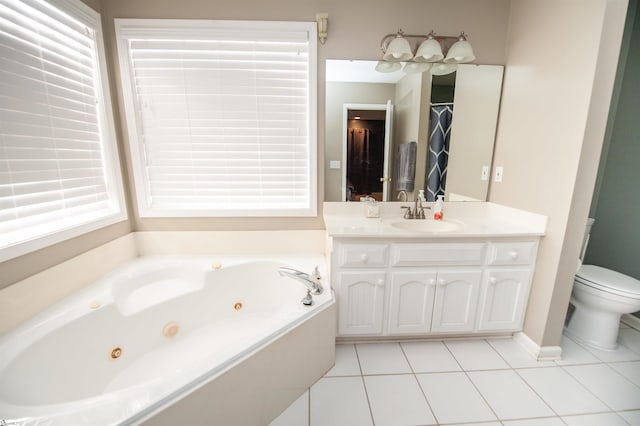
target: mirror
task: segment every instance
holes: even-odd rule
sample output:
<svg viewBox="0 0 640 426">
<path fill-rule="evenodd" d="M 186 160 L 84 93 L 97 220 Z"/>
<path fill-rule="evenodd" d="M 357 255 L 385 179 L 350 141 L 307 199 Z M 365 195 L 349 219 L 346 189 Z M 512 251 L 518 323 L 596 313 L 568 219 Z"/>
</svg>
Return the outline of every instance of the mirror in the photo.
<svg viewBox="0 0 640 426">
<path fill-rule="evenodd" d="M 485 201 L 487 195 L 502 82 L 503 67 L 496 65 L 459 64 L 454 72 L 444 75 L 433 75 L 429 72 L 419 73 L 406 73 L 401 70 L 391 73 L 375 72 L 376 61 L 326 60 L 325 157 L 327 161 L 325 175 L 325 201 L 357 200 L 358 196 L 367 195 L 386 201 L 395 201 L 401 189 L 405 190 L 410 201 L 423 189 L 428 200 L 433 200 L 437 194 L 444 193 L 446 201 Z M 354 130 L 366 127 L 361 120 L 357 124 L 354 115 L 373 117 L 380 114 L 367 114 L 367 104 L 379 110 L 386 106 L 393 114 L 383 121 L 384 131 L 390 136 L 386 148 L 369 148 L 384 152 L 384 160 L 376 159 L 376 163 L 382 162 L 389 166 L 380 168 L 382 175 L 370 176 L 374 173 L 363 169 L 358 173 L 368 175 L 372 182 L 363 189 L 354 187 L 347 177 L 354 175 L 352 168 L 357 163 L 369 164 L 369 157 L 353 159 L 349 153 L 362 152 L 362 148 L 354 145 Z M 443 111 L 450 116 L 450 126 L 443 126 Z M 372 123 L 372 132 L 381 132 L 379 123 Z M 382 184 L 374 185 L 375 180 L 381 181 L 387 190 L 382 193 Z M 412 148 L 410 142 L 417 142 Z"/>
</svg>

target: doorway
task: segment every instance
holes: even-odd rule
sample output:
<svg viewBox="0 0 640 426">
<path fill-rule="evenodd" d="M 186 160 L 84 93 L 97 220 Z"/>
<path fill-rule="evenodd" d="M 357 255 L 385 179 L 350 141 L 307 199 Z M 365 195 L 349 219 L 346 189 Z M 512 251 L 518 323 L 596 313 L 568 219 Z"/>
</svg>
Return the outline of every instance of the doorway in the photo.
<svg viewBox="0 0 640 426">
<path fill-rule="evenodd" d="M 389 165 L 388 154 L 390 147 L 390 132 L 392 108 L 390 101 L 386 104 L 370 105 L 344 104 L 343 137 L 344 141 L 343 162 L 345 166 L 343 170 L 343 176 L 342 201 L 359 201 L 364 197 L 370 197 L 380 201 L 388 201 L 389 181 Z"/>
</svg>

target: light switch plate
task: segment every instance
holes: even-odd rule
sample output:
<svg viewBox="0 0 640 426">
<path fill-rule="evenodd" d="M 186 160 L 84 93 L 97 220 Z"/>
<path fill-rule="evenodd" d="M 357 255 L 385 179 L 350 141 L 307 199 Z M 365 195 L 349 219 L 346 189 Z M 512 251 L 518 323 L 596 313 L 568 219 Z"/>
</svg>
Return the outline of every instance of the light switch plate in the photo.
<svg viewBox="0 0 640 426">
<path fill-rule="evenodd" d="M 495 171 L 495 182 L 502 182 L 503 176 L 503 166 L 496 166 Z"/>
<path fill-rule="evenodd" d="M 342 163 L 338 160 L 330 160 L 329 164 L 329 168 L 332 169 L 339 169 L 340 167 L 340 163 Z"/>
<path fill-rule="evenodd" d="M 481 176 L 481 180 L 483 181 L 487 181 L 489 178 L 489 166 L 483 166 L 482 169 Z"/>
</svg>

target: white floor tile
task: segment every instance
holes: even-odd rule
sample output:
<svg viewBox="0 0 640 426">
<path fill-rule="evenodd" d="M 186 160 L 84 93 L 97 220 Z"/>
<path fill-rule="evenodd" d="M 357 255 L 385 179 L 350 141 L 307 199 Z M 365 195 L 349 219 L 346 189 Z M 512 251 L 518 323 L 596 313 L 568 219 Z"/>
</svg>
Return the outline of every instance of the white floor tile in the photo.
<svg viewBox="0 0 640 426">
<path fill-rule="evenodd" d="M 596 363 L 601 361 L 591 353 L 568 337 L 563 334 L 561 341 L 562 355 L 562 359 L 554 362 L 559 365 L 572 365 Z"/>
<path fill-rule="evenodd" d="M 617 371 L 623 376 L 638 386 L 640 386 L 640 361 L 635 361 L 631 362 L 613 363 L 608 365 Z"/>
<path fill-rule="evenodd" d="M 500 419 L 520 419 L 534 417 L 548 417 L 556 415 L 552 411 L 513 370 L 500 370 L 498 371 L 479 371 L 469 372 L 468 375 Z"/>
<path fill-rule="evenodd" d="M 631 425 L 640 425 L 640 410 L 633 410 L 635 411 L 630 411 L 618 412 L 617 414 L 623 418 Z"/>
<path fill-rule="evenodd" d="M 516 371 L 550 407 L 559 415 L 566 415 L 586 413 L 593 413 L 609 411 L 608 407 L 591 393 L 584 388 L 580 383 L 569 374 L 559 367 L 524 369 Z"/>
<path fill-rule="evenodd" d="M 600 414 L 592 414 L 562 417 L 562 420 L 569 426 L 629 426 L 621 417 L 614 413 L 602 413 Z"/>
<path fill-rule="evenodd" d="M 462 426 L 502 426 L 502 423 L 500 422 L 481 422 L 479 423 L 464 423 L 464 425 Z"/>
<path fill-rule="evenodd" d="M 630 349 L 622 344 L 618 344 L 617 350 L 609 351 L 601 350 L 585 346 L 584 347 L 595 356 L 600 360 L 604 362 L 614 362 L 633 361 L 640 360 L 640 353 L 635 352 Z"/>
<path fill-rule="evenodd" d="M 555 362 L 551 361 L 538 361 L 517 342 L 510 338 L 508 339 L 494 339 L 488 340 L 488 342 L 512 368 L 540 367 L 555 366 Z"/>
<path fill-rule="evenodd" d="M 476 370 L 484 370 L 509 368 L 509 366 L 491 346 L 485 340 L 470 340 L 466 341 L 450 341 L 445 343 L 453 354 L 455 358 L 465 371 Z"/>
<path fill-rule="evenodd" d="M 436 423 L 428 404 L 416 380 L 415 375 L 400 375 L 368 376 L 364 377 L 365 384 L 375 425 L 379 426 L 392 425 L 424 425 Z"/>
<path fill-rule="evenodd" d="M 563 368 L 606 404 L 614 410 L 628 410 L 640 408 L 640 388 L 632 383 L 606 364 L 598 364 L 594 365 L 568 366 Z"/>
<path fill-rule="evenodd" d="M 476 422 L 496 420 L 496 417 L 463 371 L 450 373 L 416 374 L 418 380 L 439 423 L 449 423 Z"/>
<path fill-rule="evenodd" d="M 269 426 L 301 426 L 309 424 L 309 391 L 307 391 L 302 395 L 272 422 L 271 422 Z"/>
<path fill-rule="evenodd" d="M 618 341 L 622 343 L 627 347 L 637 353 L 640 353 L 640 331 L 636 330 L 632 328 L 627 328 L 625 329 L 620 329 L 618 337 Z"/>
<path fill-rule="evenodd" d="M 412 368 L 415 373 L 445 372 L 452 371 L 461 371 L 461 368 L 453 356 L 446 347 L 443 342 L 438 341 L 436 342 L 422 342 L 402 343 L 401 345 Z"/>
<path fill-rule="evenodd" d="M 378 343 L 374 344 L 358 344 L 356 347 L 363 375 L 386 374 L 402 374 L 411 373 L 411 369 L 398 343 Z"/>
<path fill-rule="evenodd" d="M 310 426 L 359 426 L 372 425 L 371 416 L 363 382 L 361 377 L 330 377 L 321 379 L 310 388 Z"/>
<path fill-rule="evenodd" d="M 550 418 L 544 418 L 530 419 L 518 420 L 506 421 L 502 423 L 505 426 L 564 426 L 563 422 L 560 418 L 556 417 Z"/>
<path fill-rule="evenodd" d="M 356 353 L 354 344 L 337 344 L 335 352 L 336 359 L 335 366 L 330 371 L 325 374 L 325 376 L 358 376 L 361 374 L 357 356 Z"/>
</svg>

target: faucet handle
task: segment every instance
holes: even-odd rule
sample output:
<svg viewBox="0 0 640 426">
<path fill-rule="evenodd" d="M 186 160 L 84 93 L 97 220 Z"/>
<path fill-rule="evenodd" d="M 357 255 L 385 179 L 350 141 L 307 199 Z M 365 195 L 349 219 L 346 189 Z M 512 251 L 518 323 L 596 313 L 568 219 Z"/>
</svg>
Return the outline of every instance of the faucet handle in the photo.
<svg viewBox="0 0 640 426">
<path fill-rule="evenodd" d="M 410 206 L 401 206 L 402 209 L 406 209 L 406 210 L 403 216 L 404 219 L 413 219 L 413 214 Z"/>
</svg>

